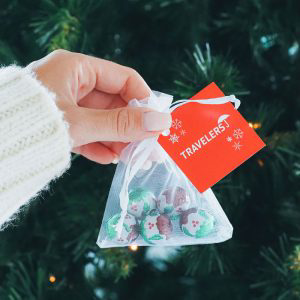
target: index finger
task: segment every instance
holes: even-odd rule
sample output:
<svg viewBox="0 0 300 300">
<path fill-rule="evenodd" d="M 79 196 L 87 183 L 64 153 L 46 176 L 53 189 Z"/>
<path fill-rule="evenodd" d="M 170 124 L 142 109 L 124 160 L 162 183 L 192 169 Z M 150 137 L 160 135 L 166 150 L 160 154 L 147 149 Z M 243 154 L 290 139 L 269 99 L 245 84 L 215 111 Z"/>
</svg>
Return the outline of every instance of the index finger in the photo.
<svg viewBox="0 0 300 300">
<path fill-rule="evenodd" d="M 94 57 L 88 56 L 92 68 L 95 73 L 96 77 L 95 89 L 106 93 L 113 94 L 118 94 L 127 102 L 134 98 L 138 99 L 142 99 L 150 96 L 151 91 L 149 87 L 144 80 L 139 74 L 138 72 L 131 68 L 123 66 L 113 62 L 101 59 Z"/>
</svg>

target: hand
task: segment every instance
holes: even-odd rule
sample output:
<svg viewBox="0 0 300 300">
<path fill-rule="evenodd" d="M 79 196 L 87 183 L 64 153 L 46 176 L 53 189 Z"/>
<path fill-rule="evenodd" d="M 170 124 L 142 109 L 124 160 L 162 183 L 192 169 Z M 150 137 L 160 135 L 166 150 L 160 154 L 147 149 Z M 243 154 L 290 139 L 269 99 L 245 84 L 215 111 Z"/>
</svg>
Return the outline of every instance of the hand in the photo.
<svg viewBox="0 0 300 300">
<path fill-rule="evenodd" d="M 156 112 L 146 108 L 131 108 L 127 106 L 129 100 L 136 98 L 140 100 L 150 95 L 150 89 L 140 75 L 133 69 L 108 61 L 85 55 L 64 50 L 56 50 L 47 56 L 27 66 L 48 89 L 56 94 L 56 104 L 64 113 L 65 120 L 69 123 L 69 132 L 73 142 L 73 152 L 78 153 L 93 161 L 104 164 L 118 161 L 119 154 L 128 142 L 156 136 L 171 126 L 171 118 L 170 114 Z"/>
</svg>

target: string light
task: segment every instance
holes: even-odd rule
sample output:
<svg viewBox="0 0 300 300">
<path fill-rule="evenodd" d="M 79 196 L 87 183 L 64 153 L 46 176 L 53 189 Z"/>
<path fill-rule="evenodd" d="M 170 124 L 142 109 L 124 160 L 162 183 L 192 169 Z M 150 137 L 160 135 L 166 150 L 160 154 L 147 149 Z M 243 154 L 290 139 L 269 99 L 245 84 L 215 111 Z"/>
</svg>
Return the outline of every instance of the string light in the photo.
<svg viewBox="0 0 300 300">
<path fill-rule="evenodd" d="M 54 275 L 50 275 L 49 278 L 50 283 L 55 283 L 56 281 L 56 277 Z"/>
<path fill-rule="evenodd" d="M 257 161 L 260 167 L 263 167 L 264 165 L 264 161 L 260 159 L 257 160 Z"/>
<path fill-rule="evenodd" d="M 129 264 L 125 264 L 124 267 L 124 271 L 128 272 L 129 270 Z"/>
<path fill-rule="evenodd" d="M 138 250 L 138 246 L 134 244 L 132 245 L 130 245 L 129 248 L 130 250 L 135 252 L 136 251 Z"/>
<path fill-rule="evenodd" d="M 293 255 L 290 256 L 290 260 L 291 264 L 289 268 L 292 270 L 299 271 L 300 271 L 300 246 L 296 246 L 296 248 Z"/>
<path fill-rule="evenodd" d="M 250 122 L 248 123 L 250 127 L 256 129 L 261 128 L 261 125 L 263 125 L 259 122 L 254 122 L 256 123 Z"/>
</svg>

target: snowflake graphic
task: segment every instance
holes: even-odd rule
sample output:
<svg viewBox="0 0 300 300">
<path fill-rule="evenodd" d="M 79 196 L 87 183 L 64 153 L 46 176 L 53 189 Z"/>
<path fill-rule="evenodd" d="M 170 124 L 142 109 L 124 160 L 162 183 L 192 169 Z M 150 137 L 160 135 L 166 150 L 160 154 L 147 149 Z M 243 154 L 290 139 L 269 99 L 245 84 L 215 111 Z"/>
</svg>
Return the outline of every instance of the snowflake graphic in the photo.
<svg viewBox="0 0 300 300">
<path fill-rule="evenodd" d="M 169 139 L 172 143 L 173 145 L 175 142 L 179 142 L 179 140 L 180 136 L 177 136 L 175 132 L 174 134 L 170 134 L 170 138 Z"/>
<path fill-rule="evenodd" d="M 233 146 L 234 150 L 240 150 L 243 145 L 240 144 L 240 142 L 234 142 Z"/>
<path fill-rule="evenodd" d="M 182 129 L 180 132 L 181 135 L 184 136 L 185 136 L 186 132 L 187 134 L 186 130 Z"/>
<path fill-rule="evenodd" d="M 232 137 L 230 136 L 229 136 L 226 138 L 227 142 L 231 142 L 232 141 Z"/>
<path fill-rule="evenodd" d="M 177 119 L 176 118 L 173 122 L 172 120 L 172 126 L 174 129 L 178 129 L 182 127 L 182 121 L 181 121 Z"/>
<path fill-rule="evenodd" d="M 243 138 L 243 134 L 244 134 L 242 130 L 238 128 L 239 129 L 235 129 L 233 133 L 233 135 L 236 139 Z"/>
</svg>

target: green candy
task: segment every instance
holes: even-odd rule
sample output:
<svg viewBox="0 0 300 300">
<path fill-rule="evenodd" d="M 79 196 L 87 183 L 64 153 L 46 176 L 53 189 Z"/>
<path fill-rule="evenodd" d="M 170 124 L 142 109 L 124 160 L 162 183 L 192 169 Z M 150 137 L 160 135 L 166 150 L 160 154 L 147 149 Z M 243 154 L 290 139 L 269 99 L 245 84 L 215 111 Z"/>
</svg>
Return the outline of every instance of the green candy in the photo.
<svg viewBox="0 0 300 300">
<path fill-rule="evenodd" d="M 213 231 L 215 223 L 215 218 L 210 214 L 204 210 L 203 209 L 191 208 L 181 214 L 180 219 L 180 226 L 184 234 L 191 237 L 197 238 L 201 238 L 208 235 L 209 234 Z"/>
<path fill-rule="evenodd" d="M 137 218 L 141 219 L 156 207 L 155 198 L 154 194 L 153 193 L 142 188 L 138 188 L 133 190 L 129 193 L 129 201 L 128 205 L 127 212 Z"/>
<path fill-rule="evenodd" d="M 139 235 L 138 224 L 134 216 L 127 214 L 126 215 L 124 219 L 121 235 L 119 238 L 116 229 L 116 227 L 121 215 L 118 213 L 110 218 L 107 222 L 106 225 L 106 230 L 108 239 L 111 240 L 115 241 L 119 243 L 129 244 L 130 243 L 137 239 L 138 235 Z"/>
</svg>

